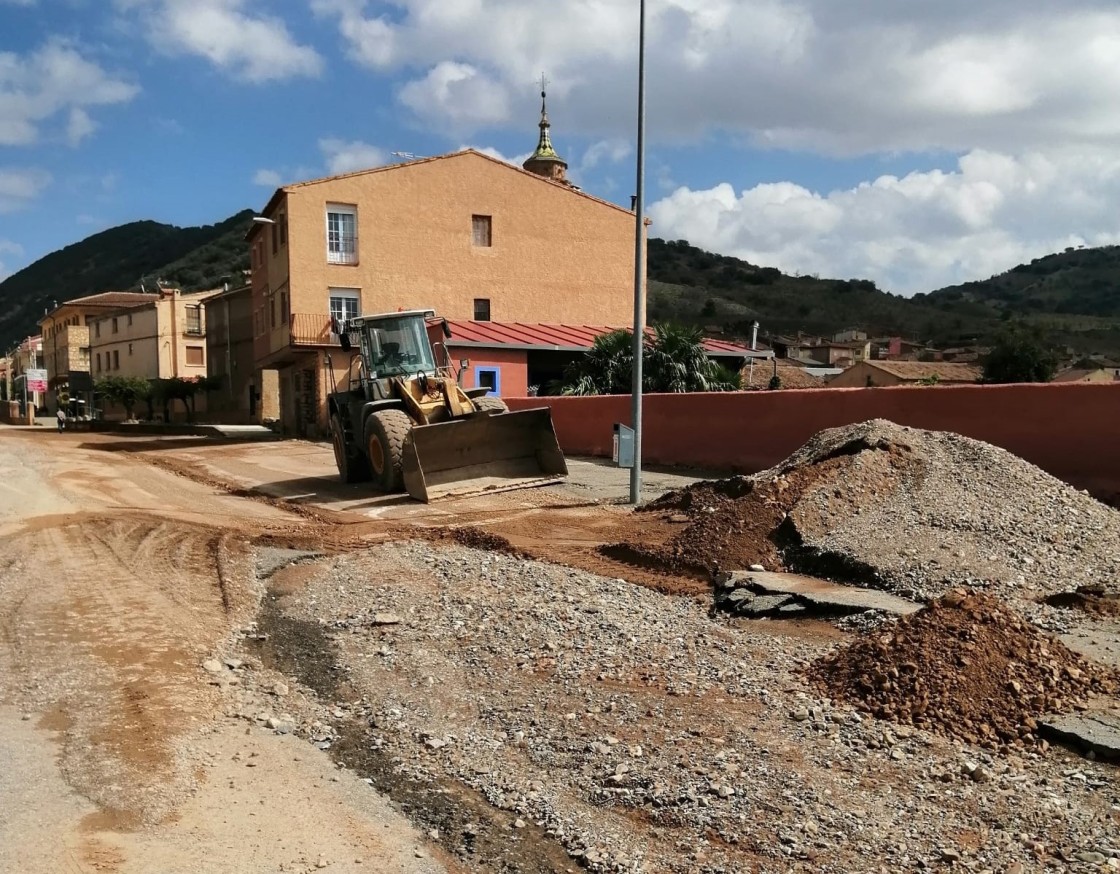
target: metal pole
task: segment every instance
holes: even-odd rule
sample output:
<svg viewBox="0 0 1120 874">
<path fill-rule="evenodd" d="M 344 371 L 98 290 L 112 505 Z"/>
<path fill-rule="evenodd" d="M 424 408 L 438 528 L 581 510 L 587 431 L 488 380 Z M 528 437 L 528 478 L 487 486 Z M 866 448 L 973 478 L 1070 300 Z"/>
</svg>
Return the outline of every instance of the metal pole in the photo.
<svg viewBox="0 0 1120 874">
<path fill-rule="evenodd" d="M 645 82 L 646 78 L 645 61 L 646 1 L 639 0 L 639 49 L 637 159 L 635 213 L 634 329 L 633 336 L 632 405 L 631 419 L 634 432 L 634 446 L 633 465 L 630 472 L 630 503 L 637 505 L 640 501 L 642 452 L 642 394 L 643 364 L 642 357 L 646 316 L 644 291 L 645 251 L 644 204 L 645 194 Z"/>
</svg>

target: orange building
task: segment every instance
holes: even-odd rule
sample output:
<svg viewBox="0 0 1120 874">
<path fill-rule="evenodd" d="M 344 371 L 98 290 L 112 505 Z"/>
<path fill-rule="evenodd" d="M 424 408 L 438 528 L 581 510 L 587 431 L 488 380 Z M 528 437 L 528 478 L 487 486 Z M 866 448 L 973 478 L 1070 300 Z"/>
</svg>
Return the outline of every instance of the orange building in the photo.
<svg viewBox="0 0 1120 874">
<path fill-rule="evenodd" d="M 346 377 L 349 356 L 342 356 L 330 331 L 331 319 L 406 309 L 431 309 L 452 320 L 624 325 L 632 323 L 635 215 L 626 209 L 584 193 L 566 179 L 566 165 L 551 146 L 548 119 L 542 108 L 538 148 L 521 169 L 472 150 L 289 185 L 276 191 L 246 238 L 251 248 L 254 354 L 258 387 L 269 384 L 264 371 L 278 372 L 278 413 L 285 431 L 303 435 L 326 433 L 326 394 Z M 327 353 L 333 352 L 332 368 L 327 367 Z M 262 408 L 270 407 L 269 399 L 261 395 Z"/>
</svg>

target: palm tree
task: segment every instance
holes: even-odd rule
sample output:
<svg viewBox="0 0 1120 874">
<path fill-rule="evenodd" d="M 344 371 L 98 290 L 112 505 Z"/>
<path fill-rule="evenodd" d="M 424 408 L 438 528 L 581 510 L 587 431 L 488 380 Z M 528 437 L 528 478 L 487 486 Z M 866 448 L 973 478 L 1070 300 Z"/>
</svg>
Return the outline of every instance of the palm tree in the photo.
<svg viewBox="0 0 1120 874">
<path fill-rule="evenodd" d="M 703 336 L 700 329 L 668 324 L 655 324 L 643 342 L 643 391 L 653 393 L 669 393 L 737 390 L 741 386 L 739 374 L 709 360 L 703 346 Z M 566 395 L 628 394 L 631 390 L 633 352 L 631 331 L 620 329 L 597 337 L 586 354 L 566 368 L 560 392 Z"/>
</svg>

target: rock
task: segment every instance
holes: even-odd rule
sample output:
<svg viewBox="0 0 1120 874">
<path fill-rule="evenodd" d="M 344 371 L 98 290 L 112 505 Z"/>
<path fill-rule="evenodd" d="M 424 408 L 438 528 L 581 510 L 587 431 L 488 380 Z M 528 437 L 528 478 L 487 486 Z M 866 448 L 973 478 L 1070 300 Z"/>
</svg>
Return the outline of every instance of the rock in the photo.
<svg viewBox="0 0 1120 874">
<path fill-rule="evenodd" d="M 243 660 L 235 658 L 228 658 L 224 660 L 224 664 L 231 670 L 239 670 L 244 664 Z"/>
<path fill-rule="evenodd" d="M 446 746 L 447 742 L 446 740 L 434 737 L 428 737 L 424 742 L 426 746 L 433 750 L 438 750 Z"/>
<path fill-rule="evenodd" d="M 374 613 L 369 623 L 376 626 L 390 626 L 400 624 L 403 620 L 399 615 L 387 612 Z"/>
<path fill-rule="evenodd" d="M 961 860 L 961 853 L 957 850 L 953 848 L 943 848 L 939 851 L 942 860 L 952 862 Z"/>
<path fill-rule="evenodd" d="M 294 726 L 291 720 L 283 718 L 274 717 L 270 716 L 265 723 L 266 727 L 276 731 L 281 734 L 289 734 L 294 730 Z"/>
<path fill-rule="evenodd" d="M 277 696 L 280 697 L 286 696 L 289 692 L 287 685 L 278 681 L 272 685 L 272 693 Z"/>
<path fill-rule="evenodd" d="M 321 869 L 328 867 L 328 862 L 324 857 L 320 856 L 316 863 L 316 868 Z"/>
<path fill-rule="evenodd" d="M 739 608 L 740 612 L 750 615 L 760 615 L 776 611 L 790 600 L 790 596 L 783 594 L 775 595 L 762 595 L 755 597 L 749 602 L 743 602 Z"/>
<path fill-rule="evenodd" d="M 218 674 L 223 672 L 224 670 L 223 664 L 219 661 L 215 659 L 210 659 L 203 662 L 202 665 L 203 669 L 212 674 Z"/>
<path fill-rule="evenodd" d="M 758 563 L 749 565 L 749 570 L 752 572 L 765 572 L 765 567 Z"/>
<path fill-rule="evenodd" d="M 526 827 L 527 823 L 522 819 L 518 818 L 513 822 L 512 827 L 515 829 L 522 829 Z"/>
<path fill-rule="evenodd" d="M 674 514 L 669 517 L 669 522 L 676 524 L 684 524 L 691 521 L 690 517 L 684 514 Z"/>
<path fill-rule="evenodd" d="M 1086 863 L 1099 865 L 1105 863 L 1107 859 L 1105 855 L 1101 853 L 1093 851 L 1081 851 L 1075 854 L 1076 859 Z"/>
<path fill-rule="evenodd" d="M 799 708 L 791 713 L 791 717 L 794 721 L 803 722 L 809 719 L 810 714 L 807 708 Z"/>
</svg>

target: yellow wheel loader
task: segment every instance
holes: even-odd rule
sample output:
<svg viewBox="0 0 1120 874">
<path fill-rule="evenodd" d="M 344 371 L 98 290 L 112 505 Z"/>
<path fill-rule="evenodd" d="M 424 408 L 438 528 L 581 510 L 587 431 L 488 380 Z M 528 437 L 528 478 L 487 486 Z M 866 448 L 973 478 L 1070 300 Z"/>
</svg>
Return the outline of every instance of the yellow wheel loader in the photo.
<svg viewBox="0 0 1120 874">
<path fill-rule="evenodd" d="M 371 481 L 383 492 L 405 491 L 420 501 L 529 487 L 557 481 L 568 474 L 548 408 L 509 412 L 506 404 L 483 388 L 463 389 L 456 378 L 444 343 L 431 341 L 430 332 L 437 330 L 450 337 L 446 321 L 436 318 L 432 311 L 420 310 L 358 317 L 333 325 L 344 351 L 359 348 L 350 361 L 348 389 L 331 392 L 328 402 L 334 456 L 343 483 Z M 443 364 L 436 364 L 436 351 L 442 351 Z"/>
</svg>

